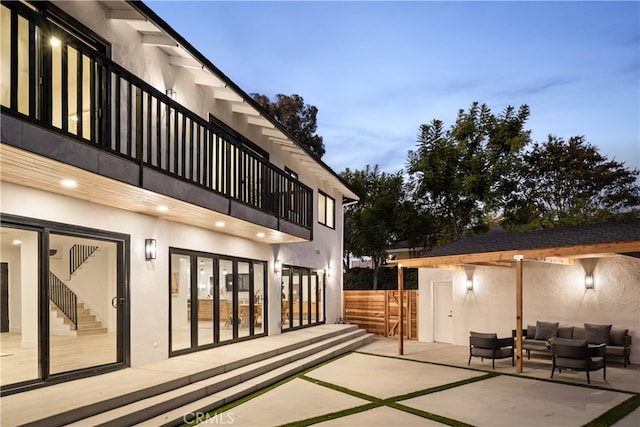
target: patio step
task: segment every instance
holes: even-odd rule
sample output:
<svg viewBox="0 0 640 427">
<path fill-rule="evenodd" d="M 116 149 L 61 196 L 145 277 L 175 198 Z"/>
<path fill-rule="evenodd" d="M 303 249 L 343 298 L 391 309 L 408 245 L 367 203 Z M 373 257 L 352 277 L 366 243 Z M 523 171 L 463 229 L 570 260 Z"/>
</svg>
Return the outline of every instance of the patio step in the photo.
<svg viewBox="0 0 640 427">
<path fill-rule="evenodd" d="M 210 410 L 327 360 L 355 349 L 374 340 L 372 335 L 354 325 L 331 332 L 283 345 L 278 348 L 255 354 L 199 372 L 187 374 L 182 378 L 150 387 L 61 413 L 38 421 L 47 425 L 96 426 L 100 425 L 117 426 L 129 426 L 141 423 L 145 425 L 178 425 L 184 423 L 183 417 L 186 413 Z"/>
</svg>

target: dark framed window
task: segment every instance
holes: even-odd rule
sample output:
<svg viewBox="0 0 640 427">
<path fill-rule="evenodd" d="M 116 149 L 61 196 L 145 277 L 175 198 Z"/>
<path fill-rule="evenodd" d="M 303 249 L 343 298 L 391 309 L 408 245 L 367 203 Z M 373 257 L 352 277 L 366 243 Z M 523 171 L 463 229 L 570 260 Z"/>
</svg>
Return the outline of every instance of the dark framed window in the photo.
<svg viewBox="0 0 640 427">
<path fill-rule="evenodd" d="M 335 229 L 335 200 L 331 197 L 320 191 L 318 193 L 318 222 L 323 225 Z"/>
<path fill-rule="evenodd" d="M 320 324 L 325 322 L 325 309 L 324 305 L 325 291 L 325 275 L 323 271 L 319 271 L 308 268 L 285 265 L 282 269 L 281 292 L 281 308 L 282 312 L 281 323 L 283 331 L 297 329 L 304 327 Z"/>
</svg>

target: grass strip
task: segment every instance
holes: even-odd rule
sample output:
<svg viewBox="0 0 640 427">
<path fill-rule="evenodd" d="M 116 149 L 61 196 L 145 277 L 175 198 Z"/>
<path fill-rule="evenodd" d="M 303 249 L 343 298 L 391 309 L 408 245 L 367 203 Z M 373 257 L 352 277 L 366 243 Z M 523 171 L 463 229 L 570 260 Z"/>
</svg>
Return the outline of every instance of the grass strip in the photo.
<svg viewBox="0 0 640 427">
<path fill-rule="evenodd" d="M 584 427 L 601 427 L 610 426 L 631 413 L 640 406 L 640 394 L 636 394 L 625 401 L 605 412 L 601 415 L 583 426 Z"/>
<path fill-rule="evenodd" d="M 280 427 L 297 427 L 306 426 L 347 416 L 370 410 L 380 406 L 383 406 L 381 401 L 376 402 L 372 402 L 359 406 L 335 412 L 314 417 L 294 422 L 281 425 Z"/>
<path fill-rule="evenodd" d="M 446 425 L 457 427 L 472 427 L 472 425 L 456 420 L 452 419 L 428 412 L 424 411 L 414 408 L 406 406 L 396 402 L 386 402 L 386 406 L 424 418 L 433 420 Z"/>
<path fill-rule="evenodd" d="M 337 391 L 365 400 L 372 402 L 379 402 L 383 400 L 374 396 L 369 395 L 350 389 L 331 383 L 330 383 L 310 377 L 304 376 L 303 374 L 300 378 L 315 384 Z"/>
<path fill-rule="evenodd" d="M 425 389 L 412 392 L 403 395 L 395 396 L 390 398 L 384 399 L 385 403 L 395 402 L 425 395 L 450 389 L 464 385 L 488 379 L 501 375 L 500 373 L 494 373 L 490 372 L 485 375 L 477 377 L 470 378 Z"/>
</svg>

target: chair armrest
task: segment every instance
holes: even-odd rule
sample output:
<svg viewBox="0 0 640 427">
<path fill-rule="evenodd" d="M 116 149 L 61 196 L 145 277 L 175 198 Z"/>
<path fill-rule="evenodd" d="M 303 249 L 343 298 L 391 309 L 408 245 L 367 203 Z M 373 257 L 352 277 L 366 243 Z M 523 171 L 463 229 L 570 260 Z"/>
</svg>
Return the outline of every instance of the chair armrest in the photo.
<svg viewBox="0 0 640 427">
<path fill-rule="evenodd" d="M 588 355 L 591 357 L 602 357 L 606 356 L 606 344 L 600 344 L 596 346 L 590 346 L 588 349 Z"/>
<path fill-rule="evenodd" d="M 497 346 L 499 347 L 503 347 L 514 346 L 514 338 L 512 337 L 507 337 L 505 338 L 499 338 L 497 341 Z"/>
<path fill-rule="evenodd" d="M 625 335 L 623 338 L 623 342 L 625 347 L 627 347 L 631 346 L 631 335 Z"/>
</svg>

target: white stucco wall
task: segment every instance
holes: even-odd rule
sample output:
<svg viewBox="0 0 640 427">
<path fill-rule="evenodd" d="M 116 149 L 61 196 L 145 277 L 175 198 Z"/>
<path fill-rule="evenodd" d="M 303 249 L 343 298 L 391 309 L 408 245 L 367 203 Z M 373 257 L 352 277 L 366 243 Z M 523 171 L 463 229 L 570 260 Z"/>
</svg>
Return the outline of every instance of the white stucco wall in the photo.
<svg viewBox="0 0 640 427">
<path fill-rule="evenodd" d="M 557 322 L 566 326 L 584 326 L 584 323 L 612 324 L 614 328 L 628 328 L 632 339 L 631 363 L 640 364 L 640 259 L 626 256 L 577 260 L 570 267 L 543 263 L 525 262 L 523 270 L 523 328 L 539 320 Z M 419 269 L 420 314 L 419 341 L 433 341 L 433 282 L 452 281 L 454 310 L 453 323 L 453 345 L 468 345 L 468 334 L 470 330 L 482 332 L 496 332 L 501 336 L 510 336 L 516 324 L 515 268 L 476 267 L 458 271 Z M 585 290 L 585 272 L 593 272 L 595 285 L 593 290 Z M 473 277 L 473 291 L 466 291 L 466 277 Z"/>
<path fill-rule="evenodd" d="M 168 286 L 169 268 L 168 252 L 171 247 L 266 261 L 269 299 L 269 334 L 280 334 L 280 280 L 273 268 L 275 259 L 281 259 L 283 263 L 315 269 L 325 269 L 330 263 L 336 267 L 334 276 L 327 279 L 325 303 L 328 323 L 332 323 L 340 311 L 341 297 L 341 275 L 337 274 L 340 270 L 341 239 L 336 238 L 337 231 L 316 224 L 314 231 L 315 241 L 305 243 L 281 245 L 269 245 L 187 225 L 171 222 L 151 216 L 129 212 L 76 199 L 8 183 L 2 182 L 0 189 L 3 213 L 126 234 L 130 236 L 130 256 L 131 358 L 132 366 L 168 358 L 169 300 Z M 144 261 L 144 241 L 147 237 L 156 239 L 158 246 L 158 259 L 151 261 Z M 30 304 L 37 298 L 28 298 Z"/>
</svg>

